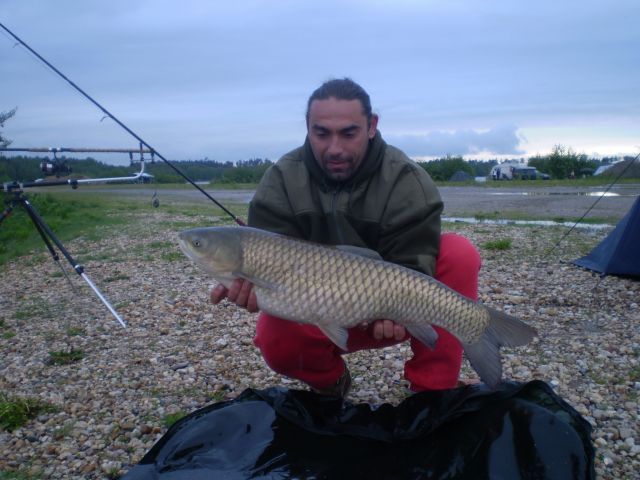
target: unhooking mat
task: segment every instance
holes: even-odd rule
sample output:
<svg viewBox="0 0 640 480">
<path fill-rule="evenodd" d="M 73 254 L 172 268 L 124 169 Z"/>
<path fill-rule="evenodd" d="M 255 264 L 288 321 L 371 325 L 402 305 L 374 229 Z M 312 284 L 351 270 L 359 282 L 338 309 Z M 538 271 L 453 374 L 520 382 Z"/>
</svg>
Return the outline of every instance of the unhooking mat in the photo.
<svg viewBox="0 0 640 480">
<path fill-rule="evenodd" d="M 368 404 L 355 404 L 305 391 L 270 388 L 262 390 L 247 389 L 234 400 L 214 404 L 195 411 L 172 426 L 144 457 L 123 479 L 129 480 L 150 479 L 394 479 L 559 479 L 594 479 L 594 449 L 590 439 L 591 426 L 544 382 L 533 381 L 528 383 L 505 382 L 493 391 L 482 385 L 412 395 L 395 407 L 389 404 L 373 407 Z"/>
</svg>

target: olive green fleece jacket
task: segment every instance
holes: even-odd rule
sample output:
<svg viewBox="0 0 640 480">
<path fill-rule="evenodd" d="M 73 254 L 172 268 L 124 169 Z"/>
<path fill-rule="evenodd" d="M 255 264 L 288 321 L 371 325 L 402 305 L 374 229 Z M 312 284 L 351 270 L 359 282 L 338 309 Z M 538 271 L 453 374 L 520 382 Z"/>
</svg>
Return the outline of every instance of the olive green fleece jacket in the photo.
<svg viewBox="0 0 640 480">
<path fill-rule="evenodd" d="M 309 142 L 285 155 L 266 171 L 250 204 L 248 222 L 250 226 L 329 245 L 353 245 L 377 251 L 385 260 L 433 275 L 440 242 L 440 217 L 443 206 L 438 190 L 428 174 L 398 149 L 385 143 L 378 131 L 369 144 L 368 151 L 360 166 L 349 180 L 342 182 L 331 181 L 323 172 L 314 157 Z"/>
</svg>

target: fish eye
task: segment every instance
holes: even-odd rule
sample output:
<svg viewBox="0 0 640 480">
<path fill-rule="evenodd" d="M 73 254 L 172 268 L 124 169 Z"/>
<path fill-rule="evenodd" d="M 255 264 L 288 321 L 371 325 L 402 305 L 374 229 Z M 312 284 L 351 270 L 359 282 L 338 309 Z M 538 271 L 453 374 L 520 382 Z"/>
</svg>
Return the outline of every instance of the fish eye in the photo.
<svg viewBox="0 0 640 480">
<path fill-rule="evenodd" d="M 193 243 L 194 247 L 200 247 L 201 245 L 201 241 L 199 240 L 194 240 Z"/>
</svg>

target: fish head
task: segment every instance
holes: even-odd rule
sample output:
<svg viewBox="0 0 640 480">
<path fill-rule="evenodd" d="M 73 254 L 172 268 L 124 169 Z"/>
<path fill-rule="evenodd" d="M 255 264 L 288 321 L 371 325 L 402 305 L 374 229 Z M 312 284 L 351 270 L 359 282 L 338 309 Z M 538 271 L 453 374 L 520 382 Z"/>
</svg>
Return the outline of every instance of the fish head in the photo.
<svg viewBox="0 0 640 480">
<path fill-rule="evenodd" d="M 232 272 L 239 270 L 242 264 L 242 247 L 239 236 L 238 228 L 218 227 L 188 229 L 179 233 L 179 245 L 183 253 L 209 274 L 220 281 L 233 277 Z"/>
</svg>

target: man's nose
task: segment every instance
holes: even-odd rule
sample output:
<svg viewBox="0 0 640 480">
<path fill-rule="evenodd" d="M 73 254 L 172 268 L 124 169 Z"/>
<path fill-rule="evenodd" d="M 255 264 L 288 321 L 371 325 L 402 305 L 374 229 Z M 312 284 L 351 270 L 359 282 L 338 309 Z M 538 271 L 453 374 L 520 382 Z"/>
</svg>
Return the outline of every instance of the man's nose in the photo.
<svg viewBox="0 0 640 480">
<path fill-rule="evenodd" d="M 333 136 L 331 139 L 327 152 L 330 155 L 340 155 L 343 151 L 343 150 L 340 139 L 338 136 Z"/>
</svg>

